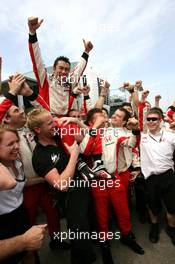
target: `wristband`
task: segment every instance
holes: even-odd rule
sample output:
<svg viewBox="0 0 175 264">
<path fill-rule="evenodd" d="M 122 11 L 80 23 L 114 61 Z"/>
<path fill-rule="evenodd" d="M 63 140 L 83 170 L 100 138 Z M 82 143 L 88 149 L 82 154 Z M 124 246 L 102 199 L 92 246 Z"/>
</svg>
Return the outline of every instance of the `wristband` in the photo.
<svg viewBox="0 0 175 264">
<path fill-rule="evenodd" d="M 97 135 L 97 130 L 92 128 L 90 128 L 89 131 L 89 135 L 93 137 L 96 137 Z"/>
<path fill-rule="evenodd" d="M 83 52 L 82 57 L 83 58 L 87 61 L 88 61 L 89 54 L 85 52 Z"/>
<path fill-rule="evenodd" d="M 140 135 L 140 129 L 132 129 L 132 134 L 136 136 Z"/>
<path fill-rule="evenodd" d="M 90 99 L 89 95 L 85 95 L 87 96 L 84 96 L 84 100 L 86 100 Z"/>
<path fill-rule="evenodd" d="M 75 99 L 77 96 L 78 95 L 73 92 L 71 94 L 71 97 L 72 95 Z"/>
<path fill-rule="evenodd" d="M 132 171 L 141 171 L 141 167 L 132 167 Z"/>
</svg>

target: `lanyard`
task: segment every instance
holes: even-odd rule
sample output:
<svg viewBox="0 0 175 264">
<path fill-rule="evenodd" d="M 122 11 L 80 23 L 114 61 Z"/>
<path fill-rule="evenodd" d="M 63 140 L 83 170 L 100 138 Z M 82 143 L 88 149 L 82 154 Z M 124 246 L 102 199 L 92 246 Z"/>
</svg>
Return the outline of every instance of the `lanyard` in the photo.
<svg viewBox="0 0 175 264">
<path fill-rule="evenodd" d="M 163 130 L 160 137 L 160 139 L 158 141 L 153 137 L 149 134 L 148 134 L 150 138 L 157 142 L 158 143 L 160 143 L 162 140 L 163 134 Z"/>
</svg>

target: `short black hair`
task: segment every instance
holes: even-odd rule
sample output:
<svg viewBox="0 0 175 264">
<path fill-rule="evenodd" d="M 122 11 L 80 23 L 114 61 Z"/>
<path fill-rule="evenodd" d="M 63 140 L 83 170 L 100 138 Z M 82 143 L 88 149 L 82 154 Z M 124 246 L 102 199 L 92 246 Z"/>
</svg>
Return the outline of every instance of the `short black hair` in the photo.
<svg viewBox="0 0 175 264">
<path fill-rule="evenodd" d="M 64 56 L 60 56 L 56 58 L 54 62 L 53 68 L 55 68 L 58 62 L 59 61 L 63 61 L 69 64 L 70 67 L 71 64 L 69 60 L 70 59 Z"/>
<path fill-rule="evenodd" d="M 150 108 L 147 114 L 147 116 L 150 114 L 156 114 L 162 119 L 164 119 L 164 115 L 162 109 L 158 107 L 153 107 L 151 108 Z"/>
<path fill-rule="evenodd" d="M 170 109 L 175 112 L 175 106 L 173 105 L 169 106 L 168 109 Z"/>
<path fill-rule="evenodd" d="M 70 113 L 74 111 L 79 112 L 79 110 L 72 108 L 74 109 L 70 109 L 67 114 L 68 117 Z"/>
<path fill-rule="evenodd" d="M 130 102 L 123 102 L 121 106 L 121 107 L 128 106 L 132 108 L 132 106 Z"/>
<path fill-rule="evenodd" d="M 90 112 L 87 113 L 87 117 L 85 123 L 87 125 L 89 125 L 89 122 L 93 120 L 92 119 L 95 113 L 102 113 L 102 110 L 98 108 L 94 108 L 88 111 Z"/>
<path fill-rule="evenodd" d="M 103 109 L 105 111 L 108 116 L 109 114 L 108 110 L 104 107 L 102 107 L 102 111 Z"/>
<path fill-rule="evenodd" d="M 124 120 L 127 124 L 129 118 L 131 118 L 131 115 L 125 108 L 121 107 L 116 110 L 118 110 L 122 111 L 125 115 L 123 119 L 123 122 Z"/>
</svg>

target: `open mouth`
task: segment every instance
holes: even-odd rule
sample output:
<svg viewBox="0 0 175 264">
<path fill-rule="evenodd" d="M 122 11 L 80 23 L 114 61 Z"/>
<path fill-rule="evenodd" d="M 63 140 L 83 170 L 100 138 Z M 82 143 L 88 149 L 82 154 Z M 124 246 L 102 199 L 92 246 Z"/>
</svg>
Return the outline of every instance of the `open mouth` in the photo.
<svg viewBox="0 0 175 264">
<path fill-rule="evenodd" d="M 14 151 L 9 154 L 13 155 L 18 155 L 18 151 Z"/>
</svg>

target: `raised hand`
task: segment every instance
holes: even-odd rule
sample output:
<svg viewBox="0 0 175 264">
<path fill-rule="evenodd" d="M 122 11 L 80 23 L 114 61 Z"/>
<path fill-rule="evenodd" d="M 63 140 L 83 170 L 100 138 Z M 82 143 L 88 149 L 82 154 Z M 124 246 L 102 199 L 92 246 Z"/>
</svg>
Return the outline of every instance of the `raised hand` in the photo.
<svg viewBox="0 0 175 264">
<path fill-rule="evenodd" d="M 21 74 L 15 74 L 17 75 L 10 76 L 9 79 L 8 83 L 9 85 L 9 93 L 13 94 L 14 95 L 20 94 L 20 89 L 21 91 L 22 85 L 23 85 L 25 81 L 25 77 Z"/>
<path fill-rule="evenodd" d="M 135 84 L 136 89 L 140 91 L 143 90 L 142 85 L 142 81 L 141 80 L 137 80 Z"/>
<path fill-rule="evenodd" d="M 123 84 L 123 88 L 129 92 L 130 93 L 134 92 L 134 88 L 135 86 L 130 84 L 129 82 L 124 82 Z"/>
<path fill-rule="evenodd" d="M 83 39 L 84 46 L 86 54 L 87 53 L 88 53 L 93 49 L 93 45 L 90 41 L 86 41 Z"/>
<path fill-rule="evenodd" d="M 73 93 L 77 95 L 79 95 L 83 93 L 83 89 L 80 85 L 79 82 L 73 89 Z"/>
<path fill-rule="evenodd" d="M 29 16 L 28 21 L 29 32 L 34 34 L 35 32 L 36 34 L 36 31 L 41 25 L 43 21 L 43 20 L 42 18 L 39 22 L 38 17 L 30 17 Z"/>
<path fill-rule="evenodd" d="M 107 81 L 103 81 L 101 85 L 102 88 L 101 89 L 100 96 L 106 96 L 108 94 L 110 85 Z"/>
<path fill-rule="evenodd" d="M 80 152 L 80 149 L 76 141 L 70 146 L 68 144 L 64 143 L 65 146 L 67 150 L 71 156 L 75 156 L 77 158 Z"/>
<path fill-rule="evenodd" d="M 83 87 L 82 90 L 84 96 L 85 96 L 89 95 L 90 89 L 91 88 L 87 85 Z"/>
<path fill-rule="evenodd" d="M 149 92 L 150 91 L 146 90 L 142 92 L 142 100 L 144 100 L 148 97 L 149 93 Z"/>
<path fill-rule="evenodd" d="M 156 97 L 155 95 L 155 100 L 158 101 L 162 98 L 161 95 L 157 95 Z"/>
<path fill-rule="evenodd" d="M 129 126 L 133 129 L 139 129 L 139 122 L 136 118 L 132 117 L 133 118 L 129 118 L 127 124 Z"/>
</svg>

